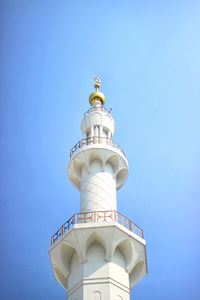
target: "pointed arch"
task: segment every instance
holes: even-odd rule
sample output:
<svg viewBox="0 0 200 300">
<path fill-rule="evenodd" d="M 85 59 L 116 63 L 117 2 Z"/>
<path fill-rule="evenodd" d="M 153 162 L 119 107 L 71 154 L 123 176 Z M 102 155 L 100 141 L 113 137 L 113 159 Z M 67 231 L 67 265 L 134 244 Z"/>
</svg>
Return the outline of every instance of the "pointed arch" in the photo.
<svg viewBox="0 0 200 300">
<path fill-rule="evenodd" d="M 132 289 L 142 277 L 146 274 L 145 272 L 145 268 L 144 261 L 139 261 L 135 266 L 132 271 L 129 277 L 130 284 L 130 288 Z"/>
<path fill-rule="evenodd" d="M 118 243 L 115 247 L 115 251 L 117 247 L 118 248 L 119 248 L 125 260 L 125 265 L 127 270 L 127 267 L 129 267 L 132 261 L 133 255 L 133 246 L 130 240 L 131 239 L 123 239 L 123 240 L 118 242 Z"/>
<path fill-rule="evenodd" d="M 91 166 L 94 161 L 98 161 L 100 163 L 101 167 L 101 169 L 102 169 L 104 165 L 102 156 L 100 152 L 96 150 L 92 150 L 89 157 L 89 165 L 91 169 Z"/>
<path fill-rule="evenodd" d="M 99 243 L 104 249 L 106 253 L 106 243 L 103 236 L 100 234 L 94 231 L 88 236 L 88 237 L 86 241 L 85 248 L 85 252 L 87 256 L 87 252 L 90 246 L 95 242 Z"/>
<path fill-rule="evenodd" d="M 66 270 L 69 270 L 71 259 L 73 254 L 76 250 L 75 248 L 70 245 L 69 245 L 66 243 L 62 243 L 60 251 L 61 259 L 62 264 L 65 269 L 66 267 Z"/>
<path fill-rule="evenodd" d="M 111 257 L 113 257 L 114 253 L 117 248 L 119 248 L 125 260 L 125 267 L 127 272 L 130 273 L 131 273 L 132 270 L 138 257 L 138 255 L 132 241 L 130 239 L 122 238 L 121 238 L 113 245 L 111 253 Z"/>
<path fill-rule="evenodd" d="M 126 168 L 121 169 L 117 174 L 116 177 L 116 184 L 117 190 L 120 189 L 127 179 L 128 175 L 128 169 Z"/>
<path fill-rule="evenodd" d="M 56 280 L 67 290 L 68 287 L 67 280 L 68 277 L 66 277 L 64 276 L 62 271 L 58 268 L 54 267 L 54 272 Z"/>
<path fill-rule="evenodd" d="M 94 291 L 92 294 L 92 300 L 101 300 L 101 292 L 99 291 Z"/>
<path fill-rule="evenodd" d="M 117 155 L 113 155 L 111 156 L 106 160 L 105 165 L 108 164 L 110 164 L 112 167 L 114 175 L 116 174 L 119 168 L 119 159 Z"/>
</svg>

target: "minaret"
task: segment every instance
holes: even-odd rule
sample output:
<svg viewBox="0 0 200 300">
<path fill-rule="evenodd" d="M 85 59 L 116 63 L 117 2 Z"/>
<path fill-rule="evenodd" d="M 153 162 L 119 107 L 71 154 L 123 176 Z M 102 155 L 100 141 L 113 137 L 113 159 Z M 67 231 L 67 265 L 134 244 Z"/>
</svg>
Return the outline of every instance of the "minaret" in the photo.
<svg viewBox="0 0 200 300">
<path fill-rule="evenodd" d="M 83 137 L 70 151 L 70 158 L 68 166 L 68 173 L 70 181 L 80 192 L 81 196 L 79 213 L 75 213 L 69 220 L 65 222 L 51 238 L 50 257 L 55 279 L 67 290 L 67 300 L 130 300 L 130 291 L 147 272 L 146 247 L 143 230 L 117 210 L 116 191 L 122 187 L 128 176 L 128 162 L 122 148 L 113 139 L 115 124 L 110 111 L 104 108 L 105 96 L 99 91 L 100 85 L 100 79 L 95 77 L 95 87 L 96 91 L 91 94 L 89 100 L 91 107 L 84 115 L 81 125 Z"/>
</svg>

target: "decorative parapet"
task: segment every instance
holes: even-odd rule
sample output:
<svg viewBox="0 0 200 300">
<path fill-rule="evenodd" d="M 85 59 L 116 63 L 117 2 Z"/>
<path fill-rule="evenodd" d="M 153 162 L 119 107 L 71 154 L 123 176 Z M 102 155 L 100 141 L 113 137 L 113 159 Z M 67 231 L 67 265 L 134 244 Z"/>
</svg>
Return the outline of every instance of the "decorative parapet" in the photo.
<svg viewBox="0 0 200 300">
<path fill-rule="evenodd" d="M 87 111 L 86 112 L 84 115 L 84 117 L 93 112 L 97 112 L 101 111 L 108 114 L 111 118 L 112 117 L 111 113 L 111 109 L 109 110 L 102 106 L 98 107 L 92 107 Z"/>
<path fill-rule="evenodd" d="M 64 223 L 59 229 L 51 238 L 51 245 L 52 245 L 61 237 L 71 228 L 72 228 L 74 224 L 98 223 L 103 223 L 116 222 L 120 224 L 132 232 L 144 239 L 144 231 L 138 226 L 129 219 L 120 213 L 116 211 L 112 210 L 108 211 L 98 211 L 79 213 L 74 214 L 71 218 Z"/>
<path fill-rule="evenodd" d="M 110 138 L 105 137 L 101 137 L 93 136 L 95 137 L 85 138 L 87 139 L 82 139 L 78 142 L 76 144 L 70 151 L 70 157 L 79 149 L 86 146 L 93 144 L 100 144 L 109 146 L 113 147 L 117 149 L 125 155 L 123 148 L 115 142 Z"/>
</svg>

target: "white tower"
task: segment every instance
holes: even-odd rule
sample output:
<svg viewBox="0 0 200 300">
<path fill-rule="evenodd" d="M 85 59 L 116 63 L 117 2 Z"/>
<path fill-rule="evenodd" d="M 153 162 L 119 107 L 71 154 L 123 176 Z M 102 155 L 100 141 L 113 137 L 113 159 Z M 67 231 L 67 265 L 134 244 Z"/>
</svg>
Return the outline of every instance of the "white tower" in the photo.
<svg viewBox="0 0 200 300">
<path fill-rule="evenodd" d="M 82 133 L 84 138 L 77 143 L 70 151 L 70 159 L 68 167 L 68 174 L 71 182 L 81 193 L 80 213 L 76 213 L 66 222 L 61 227 L 51 238 L 51 246 L 49 251 L 55 279 L 67 290 L 67 300 L 126 300 L 130 299 L 130 291 L 136 284 L 147 272 L 146 247 L 143 231 L 130 220 L 117 211 L 116 190 L 120 189 L 127 179 L 128 173 L 128 163 L 123 150 L 118 144 L 114 143 L 113 139 L 115 124 L 110 111 L 104 108 L 105 98 L 103 94 L 99 92 L 100 84 L 99 78 L 95 77 L 96 84 L 95 85 L 96 91 L 92 93 L 89 99 L 91 107 L 85 114 L 81 124 Z"/>
</svg>

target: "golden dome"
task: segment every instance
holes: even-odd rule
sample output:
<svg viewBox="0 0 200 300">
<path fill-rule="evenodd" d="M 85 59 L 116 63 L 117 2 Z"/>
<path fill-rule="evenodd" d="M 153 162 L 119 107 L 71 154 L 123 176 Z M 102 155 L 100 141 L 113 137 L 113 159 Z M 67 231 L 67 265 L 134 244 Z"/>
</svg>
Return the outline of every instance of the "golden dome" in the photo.
<svg viewBox="0 0 200 300">
<path fill-rule="evenodd" d="M 95 100 L 100 100 L 103 106 L 105 103 L 105 98 L 104 94 L 98 91 L 100 87 L 100 79 L 97 77 L 96 77 L 93 79 L 97 82 L 96 83 L 94 86 L 96 90 L 96 91 L 91 94 L 89 98 L 89 101 L 91 105 L 92 106 Z"/>
</svg>

